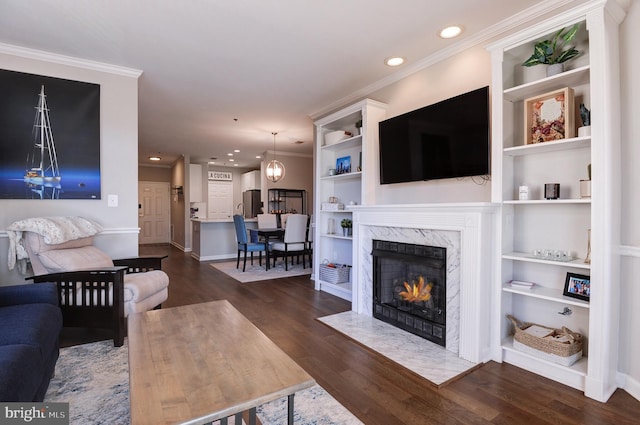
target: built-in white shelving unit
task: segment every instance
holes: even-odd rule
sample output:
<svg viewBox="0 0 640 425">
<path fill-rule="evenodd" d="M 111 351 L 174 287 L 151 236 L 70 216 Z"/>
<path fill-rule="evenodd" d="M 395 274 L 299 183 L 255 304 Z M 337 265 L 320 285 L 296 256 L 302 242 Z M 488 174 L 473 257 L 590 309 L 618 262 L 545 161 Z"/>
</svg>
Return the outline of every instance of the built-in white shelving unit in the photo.
<svg viewBox="0 0 640 425">
<path fill-rule="evenodd" d="M 624 17 L 624 12 L 615 1 L 602 0 L 589 2 L 489 46 L 492 57 L 492 200 L 501 204 L 499 237 L 494 294 L 497 307 L 493 319 L 494 339 L 492 343 L 495 360 L 507 362 L 581 390 L 591 398 L 605 402 L 617 387 L 616 380 L 619 286 L 619 255 L 615 249 L 619 240 L 619 150 L 618 26 Z M 576 126 L 580 125 L 579 104 L 584 103 L 592 112 L 591 135 L 535 144 L 525 144 L 525 100 L 566 87 L 572 88 L 575 96 L 574 110 Z M 510 314 L 521 320 L 556 328 L 567 327 L 584 335 L 584 357 L 569 368 L 515 349 L 512 338 L 512 325 L 505 317 Z M 581 23 L 576 46 L 583 53 L 567 64 L 565 72 L 546 78 L 542 66 L 526 69 L 520 65 L 530 56 L 537 41 L 550 38 L 558 29 Z M 591 293 L 589 302 L 562 295 L 567 272 L 591 276 Z M 531 254 L 536 249 L 568 250 L 574 258 L 570 261 L 552 261 Z M 591 198 L 580 198 L 580 179 L 586 179 L 589 163 L 592 171 Z M 542 189 L 545 183 L 560 183 L 560 199 L 545 200 Z M 518 200 L 518 187 L 525 184 L 530 188 L 529 200 Z M 531 288 L 508 284 L 511 279 L 536 283 Z M 585 262 L 590 239 L 590 262 Z"/>
<path fill-rule="evenodd" d="M 324 261 L 353 265 L 352 236 L 343 236 L 340 224 L 341 220 L 352 216 L 349 205 L 367 205 L 374 193 L 374 180 L 371 169 L 377 161 L 378 122 L 384 118 L 386 108 L 384 104 L 369 99 L 365 99 L 319 120 L 315 122 L 316 131 L 315 170 L 315 199 L 314 276 L 316 289 L 328 292 L 347 300 L 352 301 L 352 282 L 340 283 L 329 282 L 320 278 L 319 266 Z M 346 173 L 331 175 L 329 169 L 336 169 L 337 158 L 350 157 L 351 171 Z M 334 131 L 348 131 L 351 136 L 332 144 L 325 144 L 325 135 Z M 323 203 L 328 203 L 331 197 L 335 197 L 339 203 L 344 205 L 344 209 L 338 210 L 323 209 Z M 355 123 L 362 120 L 361 130 L 356 129 Z"/>
</svg>

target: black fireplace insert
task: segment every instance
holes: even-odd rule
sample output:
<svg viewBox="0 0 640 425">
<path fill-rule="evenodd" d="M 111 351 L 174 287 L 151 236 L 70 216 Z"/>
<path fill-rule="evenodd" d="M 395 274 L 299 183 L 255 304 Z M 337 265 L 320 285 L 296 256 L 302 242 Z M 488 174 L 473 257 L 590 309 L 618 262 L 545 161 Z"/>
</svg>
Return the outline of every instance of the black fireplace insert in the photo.
<svg viewBox="0 0 640 425">
<path fill-rule="evenodd" d="M 377 318 L 442 346 L 446 346 L 446 248 L 378 240 L 373 240 L 373 315 Z"/>
</svg>

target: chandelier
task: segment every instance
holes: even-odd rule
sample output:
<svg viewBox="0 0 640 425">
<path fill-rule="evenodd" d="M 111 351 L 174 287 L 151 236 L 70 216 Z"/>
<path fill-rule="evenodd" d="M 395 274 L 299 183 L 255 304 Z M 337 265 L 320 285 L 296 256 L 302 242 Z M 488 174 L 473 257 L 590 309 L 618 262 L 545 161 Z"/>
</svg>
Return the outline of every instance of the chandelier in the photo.
<svg viewBox="0 0 640 425">
<path fill-rule="evenodd" d="M 284 164 L 276 159 L 276 132 L 272 132 L 274 140 L 274 156 L 273 160 L 268 163 L 265 170 L 265 174 L 268 180 L 275 183 L 282 179 L 285 174 L 285 169 Z"/>
</svg>

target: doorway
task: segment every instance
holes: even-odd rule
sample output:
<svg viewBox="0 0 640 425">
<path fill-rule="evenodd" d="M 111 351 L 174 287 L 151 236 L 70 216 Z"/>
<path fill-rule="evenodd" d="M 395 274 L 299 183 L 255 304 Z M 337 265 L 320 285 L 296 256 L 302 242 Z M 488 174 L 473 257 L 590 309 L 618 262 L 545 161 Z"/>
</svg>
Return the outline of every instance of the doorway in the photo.
<svg viewBox="0 0 640 425">
<path fill-rule="evenodd" d="M 140 181 L 138 185 L 139 209 L 139 225 L 140 229 L 139 240 L 139 245 L 153 244 L 170 243 L 170 184 L 167 182 L 148 182 Z"/>
</svg>

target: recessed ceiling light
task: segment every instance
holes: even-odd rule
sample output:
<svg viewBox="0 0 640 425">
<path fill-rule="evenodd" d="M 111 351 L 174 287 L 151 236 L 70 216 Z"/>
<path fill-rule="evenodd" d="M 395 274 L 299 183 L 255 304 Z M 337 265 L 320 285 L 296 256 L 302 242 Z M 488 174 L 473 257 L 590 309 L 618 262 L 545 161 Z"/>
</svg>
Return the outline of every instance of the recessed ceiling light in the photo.
<svg viewBox="0 0 640 425">
<path fill-rule="evenodd" d="M 385 64 L 393 67 L 401 65 L 405 62 L 405 59 L 402 57 L 390 57 L 385 59 Z"/>
<path fill-rule="evenodd" d="M 241 151 L 239 149 L 235 149 L 234 151 L 235 153 L 239 153 Z"/>
<path fill-rule="evenodd" d="M 235 167 L 236 165 L 236 167 L 240 165 L 238 164 L 234 164 Z"/>
<path fill-rule="evenodd" d="M 210 161 L 209 160 L 208 164 L 212 165 L 216 163 L 214 161 Z"/>
<path fill-rule="evenodd" d="M 233 156 L 233 153 L 228 153 L 227 156 Z"/>
<path fill-rule="evenodd" d="M 148 157 L 149 160 L 154 161 L 160 161 L 161 159 L 161 157 L 157 156 L 152 156 Z"/>
<path fill-rule="evenodd" d="M 439 36 L 446 39 L 452 38 L 456 37 L 462 33 L 462 27 L 458 26 L 449 26 L 440 31 Z"/>
<path fill-rule="evenodd" d="M 236 160 L 234 159 L 229 159 L 230 162 L 234 162 Z"/>
<path fill-rule="evenodd" d="M 258 155 L 257 154 L 256 159 L 261 159 L 261 157 L 262 156 Z"/>
</svg>

